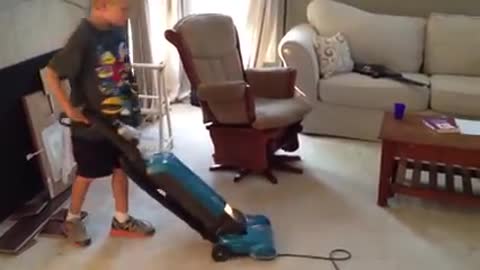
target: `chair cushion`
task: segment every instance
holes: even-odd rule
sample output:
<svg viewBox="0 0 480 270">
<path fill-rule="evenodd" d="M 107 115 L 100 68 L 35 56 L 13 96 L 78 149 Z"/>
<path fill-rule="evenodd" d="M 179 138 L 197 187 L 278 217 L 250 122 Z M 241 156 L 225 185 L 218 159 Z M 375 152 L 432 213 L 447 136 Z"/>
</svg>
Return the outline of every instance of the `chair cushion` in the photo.
<svg viewBox="0 0 480 270">
<path fill-rule="evenodd" d="M 253 124 L 253 128 L 261 130 L 284 127 L 298 122 L 302 120 L 306 114 L 310 112 L 311 107 L 304 98 L 305 97 L 297 97 L 286 99 L 256 98 L 255 100 L 256 120 Z"/>
<path fill-rule="evenodd" d="M 426 19 L 414 17 L 398 16 L 371 13 L 346 4 L 335 1 L 327 0 L 312 0 L 307 9 L 307 17 L 310 24 L 314 26 L 320 35 L 331 36 L 339 32 L 346 36 L 352 55 L 354 62 L 361 62 L 371 64 L 381 64 L 400 72 L 406 72 L 415 73 L 419 72 L 423 59 Z"/>
<path fill-rule="evenodd" d="M 480 77 L 470 77 L 447 75 L 435 75 L 431 77 L 432 87 L 432 109 L 444 113 L 449 113 L 466 116 L 480 117 Z"/>
<path fill-rule="evenodd" d="M 430 15 L 428 22 L 425 53 L 425 71 L 430 74 L 441 74 L 471 76 L 480 76 L 480 16 L 474 17 L 459 15 L 437 14 Z"/>
<path fill-rule="evenodd" d="M 407 84 L 384 78 L 376 79 L 356 73 L 349 73 L 347 74 L 342 74 L 320 81 L 319 92 L 320 99 L 326 103 L 371 109 L 375 109 L 391 111 L 395 102 L 402 102 L 406 104 L 409 111 L 418 111 L 427 109 L 429 104 L 429 89 Z M 426 76 L 421 74 L 404 74 L 404 76 L 422 82 L 428 83 L 430 79 Z"/>
<path fill-rule="evenodd" d="M 238 42 L 235 26 L 231 17 L 219 14 L 196 14 L 185 17 L 176 24 L 175 29 L 182 37 L 184 44 L 189 50 L 198 78 L 201 82 L 206 83 L 240 80 L 244 80 L 243 67 L 237 46 Z"/>
</svg>

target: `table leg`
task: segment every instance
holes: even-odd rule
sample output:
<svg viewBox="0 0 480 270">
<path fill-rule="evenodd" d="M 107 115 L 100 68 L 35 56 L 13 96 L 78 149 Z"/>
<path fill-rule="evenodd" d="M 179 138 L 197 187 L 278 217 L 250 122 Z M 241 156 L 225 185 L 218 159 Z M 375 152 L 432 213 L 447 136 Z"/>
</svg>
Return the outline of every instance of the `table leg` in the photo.
<svg viewBox="0 0 480 270">
<path fill-rule="evenodd" d="M 396 180 L 396 175 L 398 168 L 400 160 L 395 160 L 395 158 L 396 157 L 392 156 L 393 164 L 391 172 L 392 171 L 391 177 L 389 182 L 390 186 L 394 184 L 395 184 Z M 388 195 L 387 199 L 393 198 L 395 194 L 394 193 L 392 188 L 389 188 L 388 191 Z"/>
<path fill-rule="evenodd" d="M 377 205 L 383 207 L 387 206 L 387 202 L 388 198 L 393 196 L 390 184 L 391 180 L 392 175 L 393 177 L 394 157 L 393 144 L 389 142 L 382 142 L 382 152 L 380 174 L 378 190 L 378 196 Z"/>
</svg>

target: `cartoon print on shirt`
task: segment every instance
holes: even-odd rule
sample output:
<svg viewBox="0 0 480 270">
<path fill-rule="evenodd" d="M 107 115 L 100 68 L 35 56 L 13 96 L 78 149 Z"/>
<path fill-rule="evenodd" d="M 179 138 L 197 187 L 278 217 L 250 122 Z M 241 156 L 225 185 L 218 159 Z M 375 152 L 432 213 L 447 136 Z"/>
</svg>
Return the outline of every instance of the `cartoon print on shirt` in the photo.
<svg viewBox="0 0 480 270">
<path fill-rule="evenodd" d="M 107 48 L 101 45 L 97 47 L 98 66 L 97 67 L 97 75 L 100 81 L 99 84 L 99 89 L 105 97 L 104 103 L 112 97 L 118 97 L 117 101 L 123 104 L 119 104 L 122 108 L 119 115 L 126 116 L 130 116 L 133 112 L 137 113 L 139 110 L 136 103 L 132 103 L 129 98 L 136 94 L 130 81 L 130 66 L 128 58 L 128 48 L 126 42 L 121 41 L 116 45 L 110 44 L 112 45 Z"/>
<path fill-rule="evenodd" d="M 98 66 L 96 69 L 98 78 L 100 79 L 99 89 L 103 94 L 108 96 L 113 95 L 126 95 L 125 91 L 123 91 L 127 88 L 123 86 L 129 86 L 128 77 L 128 72 L 125 61 L 127 54 L 126 44 L 123 42 L 121 42 L 117 50 L 107 50 L 101 45 L 97 47 L 98 62 Z"/>
<path fill-rule="evenodd" d="M 111 78 L 114 74 L 112 67 L 108 66 L 101 66 L 96 69 L 99 78 L 102 79 L 107 79 Z"/>
<path fill-rule="evenodd" d="M 109 96 L 113 95 L 114 96 L 120 95 L 120 93 L 117 89 L 113 80 L 110 80 L 106 79 L 100 82 L 100 90 L 104 95 Z"/>
<path fill-rule="evenodd" d="M 116 60 L 115 56 L 111 53 L 112 52 L 107 51 L 100 56 L 100 60 L 102 65 L 111 65 L 115 64 Z"/>
</svg>

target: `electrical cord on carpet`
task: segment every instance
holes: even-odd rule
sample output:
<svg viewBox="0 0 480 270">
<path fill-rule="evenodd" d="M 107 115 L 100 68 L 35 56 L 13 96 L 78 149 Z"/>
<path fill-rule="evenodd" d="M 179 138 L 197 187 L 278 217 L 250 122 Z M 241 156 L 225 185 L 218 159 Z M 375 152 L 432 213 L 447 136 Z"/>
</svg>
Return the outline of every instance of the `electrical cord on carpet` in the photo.
<svg viewBox="0 0 480 270">
<path fill-rule="evenodd" d="M 349 251 L 342 249 L 336 249 L 331 251 L 328 257 L 321 256 L 307 255 L 298 254 L 282 253 L 277 255 L 276 257 L 292 257 L 308 259 L 330 261 L 333 265 L 335 269 L 336 270 L 340 270 L 340 269 L 336 262 L 349 260 L 353 257 Z M 341 256 L 342 253 L 345 256 Z"/>
</svg>

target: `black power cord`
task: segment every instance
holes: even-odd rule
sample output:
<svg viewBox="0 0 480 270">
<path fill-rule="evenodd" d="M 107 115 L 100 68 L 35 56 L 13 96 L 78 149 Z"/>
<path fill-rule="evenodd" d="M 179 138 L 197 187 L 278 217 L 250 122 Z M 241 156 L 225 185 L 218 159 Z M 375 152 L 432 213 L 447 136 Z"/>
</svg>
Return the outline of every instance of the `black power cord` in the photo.
<svg viewBox="0 0 480 270">
<path fill-rule="evenodd" d="M 276 257 L 292 257 L 308 259 L 321 260 L 330 261 L 336 270 L 340 270 L 339 265 L 338 267 L 337 262 L 350 260 L 352 257 L 351 253 L 349 251 L 342 249 L 336 249 L 331 251 L 328 257 L 320 256 L 308 255 L 296 254 L 282 253 L 277 255 Z"/>
</svg>

